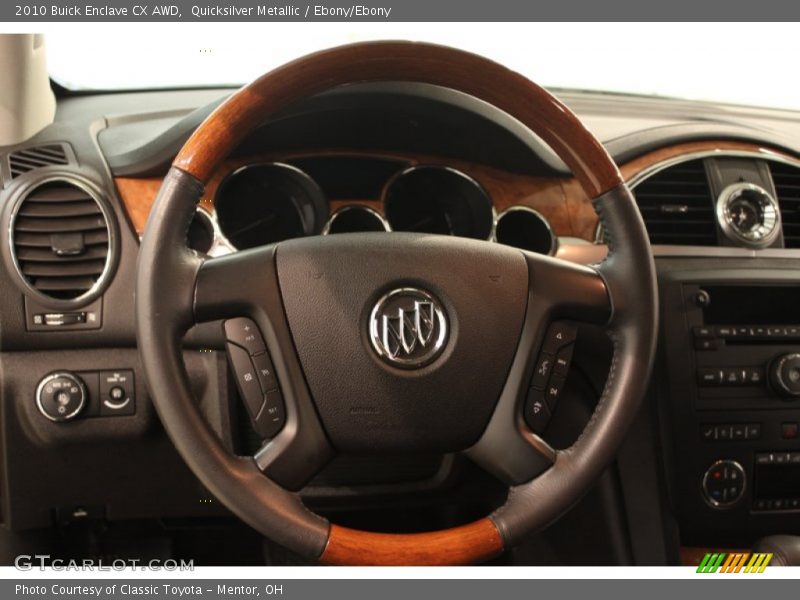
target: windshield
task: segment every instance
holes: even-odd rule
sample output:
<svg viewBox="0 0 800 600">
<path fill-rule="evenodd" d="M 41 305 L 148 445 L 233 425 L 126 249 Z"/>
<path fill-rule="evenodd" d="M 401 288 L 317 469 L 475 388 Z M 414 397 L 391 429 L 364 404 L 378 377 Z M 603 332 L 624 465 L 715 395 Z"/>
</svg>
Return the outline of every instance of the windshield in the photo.
<svg viewBox="0 0 800 600">
<path fill-rule="evenodd" d="M 346 43 L 379 39 L 400 39 L 426 41 L 457 47 L 487 56 L 547 87 L 659 96 L 800 110 L 800 91 L 787 61 L 795 52 L 796 24 L 773 25 L 761 32 L 761 24 L 727 24 L 711 27 L 706 24 L 633 23 L 615 24 L 590 23 L 582 24 L 525 23 L 512 24 L 450 23 L 354 23 L 204 24 L 152 24 L 142 27 L 115 25 L 101 28 L 78 24 L 46 32 L 49 68 L 53 80 L 71 90 L 119 90 L 242 85 L 270 69 L 312 51 Z"/>
</svg>

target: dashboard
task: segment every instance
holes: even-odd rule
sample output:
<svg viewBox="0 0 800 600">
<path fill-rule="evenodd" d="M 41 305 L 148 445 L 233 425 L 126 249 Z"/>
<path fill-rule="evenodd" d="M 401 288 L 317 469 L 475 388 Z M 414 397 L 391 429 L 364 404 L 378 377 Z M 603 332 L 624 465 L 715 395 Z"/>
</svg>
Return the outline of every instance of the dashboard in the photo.
<svg viewBox="0 0 800 600">
<path fill-rule="evenodd" d="M 661 298 L 660 354 L 639 435 L 617 466 L 624 498 L 645 508 L 627 513 L 628 527 L 680 540 L 674 547 L 741 546 L 762 534 L 800 531 L 799 437 L 800 319 L 795 308 L 800 298 L 800 119 L 793 113 L 645 98 L 563 92 L 562 97 L 607 146 L 635 194 L 656 258 Z M 154 202 L 171 159 L 201 120 L 229 93 L 225 90 L 96 95 L 60 99 L 56 122 L 23 145 L 0 149 L 1 202 L 0 337 L 3 416 L 3 522 L 14 529 L 41 527 L 54 513 L 89 507 L 113 519 L 224 514 L 186 469 L 161 432 L 138 361 L 133 316 L 133 288 L 139 240 L 154 212 Z M 463 95 L 424 85 L 372 84 L 328 92 L 284 111 L 258 129 L 212 176 L 187 231 L 187 244 L 198 253 L 219 256 L 298 237 L 352 233 L 410 231 L 468 237 L 588 264 L 602 260 L 611 244 L 581 187 L 540 140 L 499 112 Z M 439 491 L 451 484 L 458 467 L 453 457 L 344 457 L 303 492 L 328 506 L 339 500 Z M 186 339 L 185 359 L 195 393 L 210 424 L 229 448 L 251 453 L 256 439 L 239 409 L 219 325 L 195 328 Z M 583 375 L 584 389 L 570 391 L 591 407 L 602 387 L 606 348 L 581 331 L 587 341 L 572 360 Z M 76 391 L 61 414 L 42 391 L 54 381 Z M 31 482 L 31 468 L 42 476 Z"/>
</svg>

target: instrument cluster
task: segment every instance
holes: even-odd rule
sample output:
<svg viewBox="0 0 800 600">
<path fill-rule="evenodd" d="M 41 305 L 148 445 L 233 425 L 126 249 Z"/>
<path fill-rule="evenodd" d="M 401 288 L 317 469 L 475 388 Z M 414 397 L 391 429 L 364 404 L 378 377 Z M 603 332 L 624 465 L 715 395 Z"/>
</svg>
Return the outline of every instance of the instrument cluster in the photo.
<svg viewBox="0 0 800 600">
<path fill-rule="evenodd" d="M 480 183 L 462 171 L 442 165 L 413 165 L 401 160 L 344 155 L 300 158 L 286 161 L 248 164 L 233 171 L 222 180 L 214 195 L 214 213 L 200 207 L 187 233 L 187 243 L 193 250 L 214 256 L 305 236 L 363 232 L 398 231 L 451 235 L 502 243 L 533 252 L 552 254 L 556 251 L 557 239 L 546 219 L 532 208 L 514 205 L 497 215 L 491 196 Z"/>
</svg>

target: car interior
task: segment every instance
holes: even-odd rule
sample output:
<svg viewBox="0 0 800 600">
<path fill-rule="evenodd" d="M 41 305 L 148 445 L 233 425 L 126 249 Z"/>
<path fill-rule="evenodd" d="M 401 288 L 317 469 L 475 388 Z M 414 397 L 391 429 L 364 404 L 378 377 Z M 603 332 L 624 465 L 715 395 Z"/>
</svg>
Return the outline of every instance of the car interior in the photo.
<svg viewBox="0 0 800 600">
<path fill-rule="evenodd" d="M 453 48 L 418 42 L 362 42 L 298 57 L 243 87 L 74 92 L 49 79 L 42 35 L 0 35 L 0 357 L 0 563 L 34 552 L 57 558 L 190 559 L 198 565 L 423 565 L 566 566 L 697 565 L 708 551 L 773 552 L 773 565 L 800 562 L 800 266 L 800 117 L 794 111 L 650 96 L 543 88 L 496 62 Z"/>
</svg>

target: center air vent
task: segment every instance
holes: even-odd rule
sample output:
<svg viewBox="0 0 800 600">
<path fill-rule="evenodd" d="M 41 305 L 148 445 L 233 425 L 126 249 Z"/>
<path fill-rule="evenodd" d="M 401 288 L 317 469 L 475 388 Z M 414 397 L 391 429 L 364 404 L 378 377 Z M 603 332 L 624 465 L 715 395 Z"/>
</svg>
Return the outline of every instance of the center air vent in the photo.
<svg viewBox="0 0 800 600">
<path fill-rule="evenodd" d="M 770 168 L 777 198 L 780 209 L 783 227 L 784 244 L 786 248 L 800 248 L 800 168 L 777 162 L 770 162 Z"/>
<path fill-rule="evenodd" d="M 713 246 L 717 245 L 716 223 L 713 199 L 703 161 L 699 160 L 692 160 L 666 168 L 645 179 L 635 186 L 634 193 L 652 244 Z"/>
<path fill-rule="evenodd" d="M 98 199 L 81 186 L 65 180 L 55 180 L 36 186 L 21 201 L 12 219 L 11 242 L 18 270 L 30 288 L 52 299 L 67 301 L 86 298 L 99 287 L 108 270 L 111 238 L 109 223 Z"/>
</svg>

